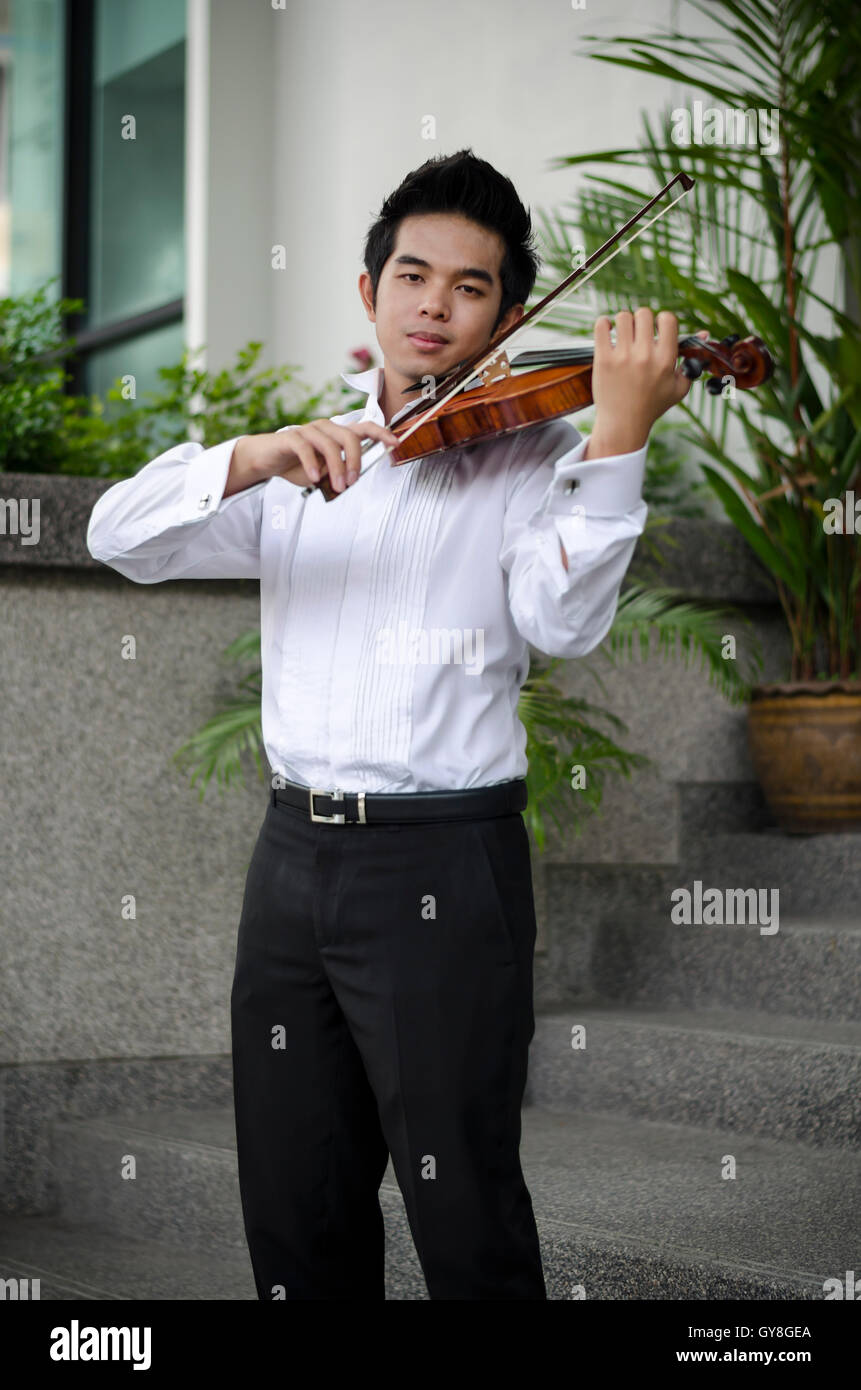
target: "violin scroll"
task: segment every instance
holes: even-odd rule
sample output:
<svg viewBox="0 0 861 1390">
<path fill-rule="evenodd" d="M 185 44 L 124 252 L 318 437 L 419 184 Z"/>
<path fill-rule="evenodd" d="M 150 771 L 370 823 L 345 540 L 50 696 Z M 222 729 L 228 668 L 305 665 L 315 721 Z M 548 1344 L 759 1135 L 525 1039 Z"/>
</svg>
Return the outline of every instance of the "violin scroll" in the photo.
<svg viewBox="0 0 861 1390">
<path fill-rule="evenodd" d="M 712 394 L 720 394 L 724 377 L 731 376 L 739 390 L 755 389 L 773 375 L 774 366 L 772 357 L 762 340 L 754 335 L 742 338 L 738 335 L 731 335 L 720 341 L 692 337 L 679 340 L 679 352 L 683 359 L 683 371 L 693 381 L 707 371 L 711 378 L 704 384 Z"/>
</svg>

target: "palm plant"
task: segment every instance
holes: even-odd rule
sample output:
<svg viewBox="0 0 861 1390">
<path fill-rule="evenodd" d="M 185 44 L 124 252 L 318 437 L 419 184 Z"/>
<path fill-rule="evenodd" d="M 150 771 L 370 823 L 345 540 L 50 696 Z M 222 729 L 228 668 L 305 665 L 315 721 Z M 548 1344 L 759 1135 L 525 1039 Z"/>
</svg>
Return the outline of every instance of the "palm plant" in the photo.
<svg viewBox="0 0 861 1390">
<path fill-rule="evenodd" d="M 792 642 L 790 680 L 856 680 L 861 672 L 861 529 L 834 523 L 842 514 L 841 499 L 861 491 L 861 334 L 856 317 L 861 291 L 861 124 L 861 12 L 851 0 L 761 0 L 755 8 L 730 0 L 687 0 L 687 9 L 707 18 L 713 38 L 682 32 L 586 40 L 595 59 L 685 84 L 695 94 L 723 104 L 725 112 L 777 112 L 778 139 L 762 144 L 703 143 L 684 148 L 678 144 L 683 107 L 644 123 L 636 146 L 561 158 L 556 168 L 598 163 L 615 170 L 636 169 L 661 186 L 682 166 L 697 182 L 681 205 L 601 270 L 600 312 L 646 303 L 673 310 L 685 331 L 706 326 L 716 338 L 756 332 L 776 358 L 775 377 L 752 397 L 731 402 L 695 387 L 680 408 L 688 420 L 683 436 L 710 460 L 701 469 L 729 518 L 749 543 L 773 579 Z M 540 215 L 552 269 L 567 274 L 580 245 L 590 252 L 642 202 L 643 192 L 629 174 L 592 174 L 564 211 Z M 594 294 L 560 303 L 544 326 L 576 335 L 589 329 L 599 305 Z M 738 422 L 752 459 L 749 470 L 738 465 L 731 422 Z M 831 293 L 822 293 L 825 275 L 832 275 Z M 547 276 L 543 292 L 559 277 Z"/>
</svg>

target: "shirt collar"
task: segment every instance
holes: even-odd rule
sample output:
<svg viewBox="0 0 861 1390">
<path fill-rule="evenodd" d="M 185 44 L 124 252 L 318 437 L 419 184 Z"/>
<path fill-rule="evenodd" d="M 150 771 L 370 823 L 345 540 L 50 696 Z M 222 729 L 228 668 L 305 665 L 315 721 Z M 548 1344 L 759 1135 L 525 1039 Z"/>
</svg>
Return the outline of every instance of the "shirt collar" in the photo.
<svg viewBox="0 0 861 1390">
<path fill-rule="evenodd" d="M 363 372 L 357 373 L 341 373 L 342 378 L 348 386 L 365 394 L 371 395 L 378 400 L 382 384 L 383 367 L 374 367 Z"/>
<path fill-rule="evenodd" d="M 379 366 L 359 373 L 340 373 L 342 378 L 349 387 L 368 395 L 368 400 L 365 406 L 365 419 L 369 416 L 382 418 L 382 411 L 379 403 L 379 399 L 383 384 L 384 368 Z M 409 400 L 402 408 L 395 413 L 390 423 L 394 423 L 410 406 L 414 404 L 414 400 Z"/>
</svg>

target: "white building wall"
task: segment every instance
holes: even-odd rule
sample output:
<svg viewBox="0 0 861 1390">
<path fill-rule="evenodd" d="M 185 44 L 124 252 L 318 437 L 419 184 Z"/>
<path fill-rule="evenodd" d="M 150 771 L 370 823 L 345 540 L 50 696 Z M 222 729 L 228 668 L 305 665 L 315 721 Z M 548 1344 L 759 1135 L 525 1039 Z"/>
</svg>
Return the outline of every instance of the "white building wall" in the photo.
<svg viewBox="0 0 861 1390">
<path fill-rule="evenodd" d="M 578 53 L 584 34 L 636 31 L 670 18 L 670 0 L 645 5 L 629 0 L 608 8 L 594 0 L 576 11 L 567 0 L 441 0 L 422 6 L 391 0 L 286 0 L 285 9 L 273 9 L 268 0 L 211 0 L 210 184 L 207 324 L 211 365 L 222 365 L 246 337 L 263 337 L 267 344 L 266 363 L 297 363 L 314 386 L 343 369 L 352 346 L 377 344 L 356 290 L 364 236 L 385 195 L 426 158 L 467 146 L 511 177 L 526 205 L 551 207 L 569 197 L 581 175 L 578 170 L 550 171 L 553 157 L 636 142 L 640 107 L 663 105 L 671 85 L 588 60 Z M 270 248 L 282 243 L 287 249 L 287 270 L 271 269 Z M 423 118 L 435 117 L 436 140 L 422 139 Z M 196 328 L 200 316 L 190 302 L 189 319 Z"/>
</svg>

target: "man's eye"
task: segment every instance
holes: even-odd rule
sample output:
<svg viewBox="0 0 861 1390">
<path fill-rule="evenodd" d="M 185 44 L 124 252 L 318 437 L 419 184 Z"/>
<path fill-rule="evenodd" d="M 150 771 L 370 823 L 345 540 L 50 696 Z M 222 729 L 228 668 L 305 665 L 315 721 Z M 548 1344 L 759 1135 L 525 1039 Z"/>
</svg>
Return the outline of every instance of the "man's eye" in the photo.
<svg viewBox="0 0 861 1390">
<path fill-rule="evenodd" d="M 474 286 L 464 284 L 458 288 L 467 289 L 471 295 L 482 297 L 483 292 Z M 413 281 L 423 279 L 418 273 L 406 272 L 401 274 L 398 278 L 407 279 Z"/>
</svg>

